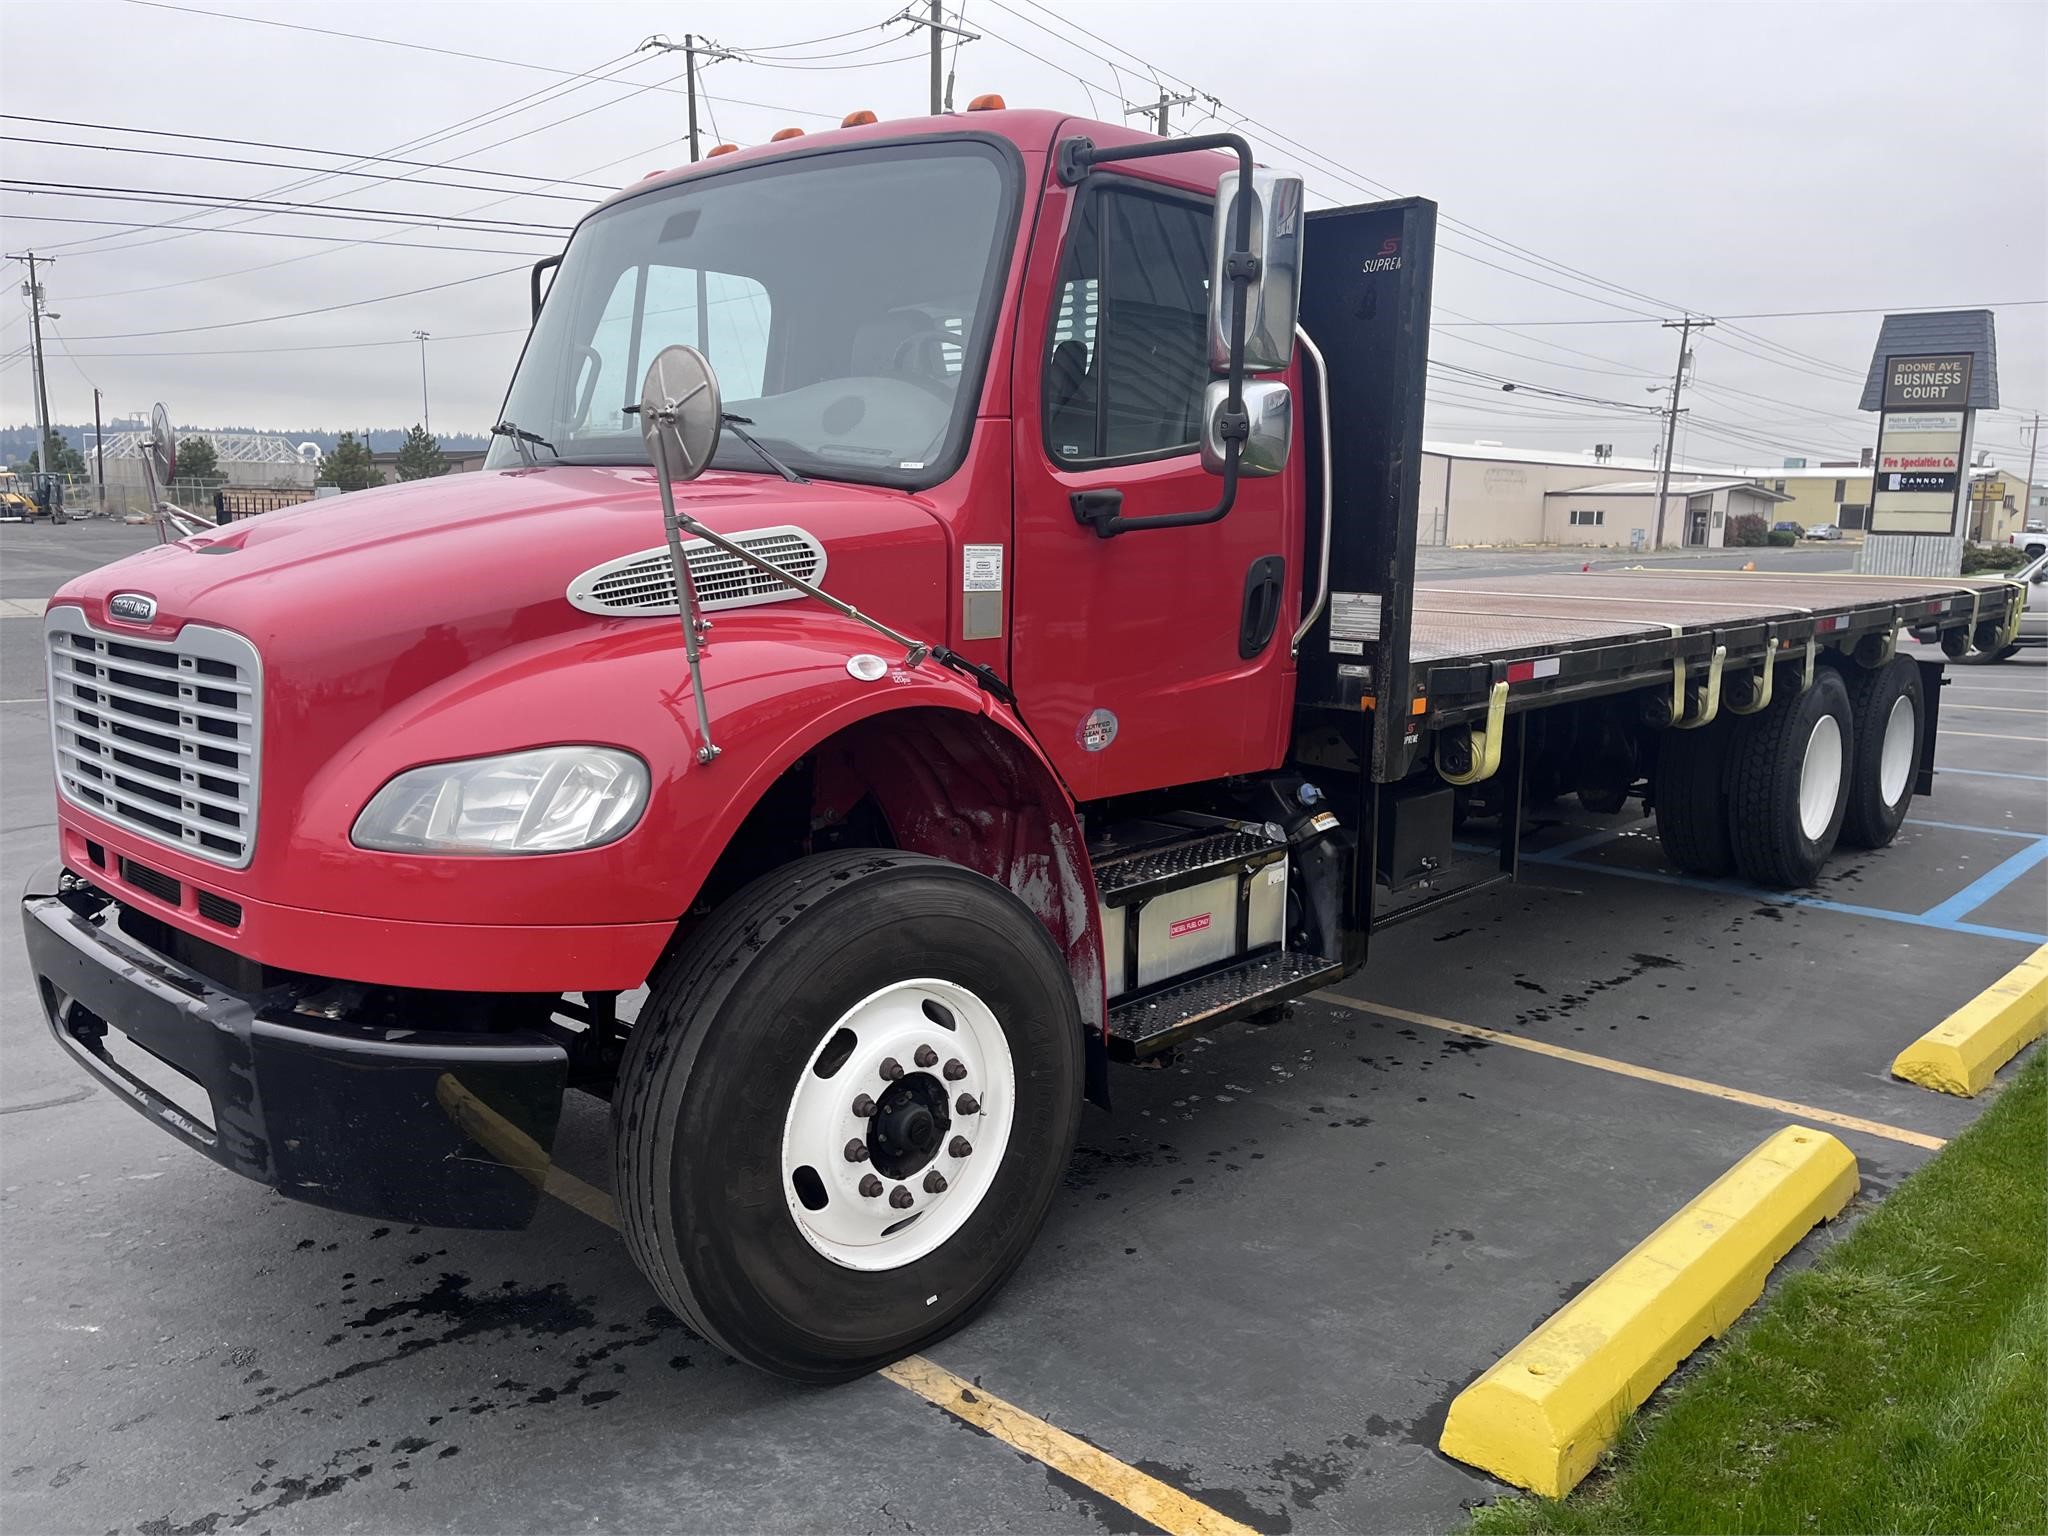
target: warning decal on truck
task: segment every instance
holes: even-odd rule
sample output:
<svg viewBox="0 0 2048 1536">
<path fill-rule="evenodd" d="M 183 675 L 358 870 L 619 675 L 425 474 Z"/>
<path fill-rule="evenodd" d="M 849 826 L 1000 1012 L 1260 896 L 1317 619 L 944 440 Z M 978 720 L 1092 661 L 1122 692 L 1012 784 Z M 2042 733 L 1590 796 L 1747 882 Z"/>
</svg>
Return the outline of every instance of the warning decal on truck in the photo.
<svg viewBox="0 0 2048 1536">
<path fill-rule="evenodd" d="M 1374 641 L 1379 638 L 1381 602 L 1379 594 L 1333 591 L 1330 598 L 1330 634 L 1333 640 Z"/>
</svg>

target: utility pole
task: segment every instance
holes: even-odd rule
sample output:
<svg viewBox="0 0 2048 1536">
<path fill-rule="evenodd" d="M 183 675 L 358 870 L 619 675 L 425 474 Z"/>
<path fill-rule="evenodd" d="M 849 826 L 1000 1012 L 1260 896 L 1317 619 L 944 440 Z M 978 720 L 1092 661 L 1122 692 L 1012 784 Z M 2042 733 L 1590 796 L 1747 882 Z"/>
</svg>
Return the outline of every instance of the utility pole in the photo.
<svg viewBox="0 0 2048 1536">
<path fill-rule="evenodd" d="M 97 493 L 97 510 L 102 517 L 106 512 L 106 496 L 104 466 L 104 435 L 101 419 L 101 392 L 96 386 L 93 391 L 94 401 L 95 448 Z"/>
<path fill-rule="evenodd" d="M 1715 323 L 1708 319 L 1695 320 L 1688 316 L 1677 322 L 1662 322 L 1666 329 L 1677 328 L 1682 332 L 1667 417 L 1667 433 L 1660 468 L 1656 519 L 1652 550 L 1663 547 L 1666 522 L 1666 511 L 1680 399 L 1689 352 L 1688 343 L 1691 330 L 1709 328 Z"/>
<path fill-rule="evenodd" d="M 944 35 L 951 35 L 963 42 L 977 40 L 980 35 L 945 21 L 942 0 L 929 0 L 927 15 L 918 15 L 913 5 L 907 7 L 882 25 L 890 26 L 903 22 L 929 29 L 930 43 L 930 113 L 934 116 L 942 115 L 948 108 L 949 84 L 946 80 L 942 56 Z"/>
<path fill-rule="evenodd" d="M 9 258 L 26 263 L 29 276 L 21 291 L 29 302 L 31 317 L 31 353 L 34 401 L 37 414 L 38 433 L 36 461 L 40 474 L 55 473 L 50 461 L 49 444 L 51 432 L 47 396 L 47 374 L 41 328 L 43 313 L 43 295 L 37 272 L 39 257 L 31 251 Z"/>
<path fill-rule="evenodd" d="M 649 37 L 640 46 L 639 51 L 684 52 L 686 61 L 687 124 L 691 164 L 701 160 L 698 114 L 697 72 L 700 60 L 706 64 L 740 58 L 739 54 L 721 47 L 708 39 L 699 41 L 693 33 L 687 33 L 684 42 L 679 45 L 660 35 Z"/>
<path fill-rule="evenodd" d="M 2041 416 L 2036 413 L 2028 429 L 2030 433 L 2030 446 L 2026 481 L 2022 493 L 2020 515 L 2020 532 L 2025 532 L 2034 498 L 2034 473 L 2038 452 Z"/>
<path fill-rule="evenodd" d="M 423 428 L 431 437 L 431 419 L 428 389 L 427 354 L 426 344 L 431 334 L 421 329 L 416 329 L 411 333 L 420 344 L 420 352 L 423 422 Z"/>
<path fill-rule="evenodd" d="M 1161 138 L 1170 136 L 1169 112 L 1172 108 L 1195 105 L 1199 98 L 1190 94 L 1169 94 L 1162 87 L 1159 99 L 1154 103 L 1125 107 L 1125 116 L 1151 114 L 1154 119 L 1154 130 Z"/>
</svg>

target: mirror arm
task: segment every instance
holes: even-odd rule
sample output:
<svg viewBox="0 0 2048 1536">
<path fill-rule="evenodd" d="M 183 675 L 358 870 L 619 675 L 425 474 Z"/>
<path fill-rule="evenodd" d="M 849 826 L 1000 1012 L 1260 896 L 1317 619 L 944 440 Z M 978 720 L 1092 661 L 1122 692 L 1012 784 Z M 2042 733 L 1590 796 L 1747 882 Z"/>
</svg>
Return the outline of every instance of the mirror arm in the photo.
<svg viewBox="0 0 2048 1536">
<path fill-rule="evenodd" d="M 530 285 L 532 320 L 538 321 L 544 298 L 542 279 L 545 274 L 559 267 L 564 258 L 562 253 L 549 257 L 543 258 L 533 264 L 530 275 Z"/>
<path fill-rule="evenodd" d="M 1214 507 L 1201 511 L 1125 518 L 1105 499 L 1088 492 L 1075 492 L 1070 499 L 1076 518 L 1105 539 L 1127 531 L 1195 526 L 1219 521 L 1231 511 L 1237 494 L 1240 457 L 1251 428 L 1243 401 L 1244 351 L 1249 285 L 1259 276 L 1260 260 L 1251 249 L 1251 218 L 1254 189 L 1254 161 L 1248 141 L 1234 133 L 1218 133 L 1100 148 L 1083 136 L 1061 140 L 1057 152 L 1057 175 L 1063 186 L 1079 185 L 1096 165 L 1211 150 L 1223 150 L 1237 156 L 1239 172 L 1231 250 L 1225 262 L 1225 277 L 1234 287 L 1225 408 L 1216 425 L 1225 452 L 1219 500 Z"/>
</svg>

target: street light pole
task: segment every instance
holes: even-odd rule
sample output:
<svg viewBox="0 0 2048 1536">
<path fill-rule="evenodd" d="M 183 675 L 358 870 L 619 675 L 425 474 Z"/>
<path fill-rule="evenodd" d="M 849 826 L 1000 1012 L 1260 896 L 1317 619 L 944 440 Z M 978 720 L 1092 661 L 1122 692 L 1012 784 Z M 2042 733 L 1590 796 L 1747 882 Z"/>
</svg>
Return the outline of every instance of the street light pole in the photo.
<svg viewBox="0 0 2048 1536">
<path fill-rule="evenodd" d="M 427 354 L 426 344 L 431 334 L 421 329 L 415 329 L 412 333 L 420 344 L 423 426 L 424 430 L 431 436 L 431 420 L 428 389 Z"/>
</svg>

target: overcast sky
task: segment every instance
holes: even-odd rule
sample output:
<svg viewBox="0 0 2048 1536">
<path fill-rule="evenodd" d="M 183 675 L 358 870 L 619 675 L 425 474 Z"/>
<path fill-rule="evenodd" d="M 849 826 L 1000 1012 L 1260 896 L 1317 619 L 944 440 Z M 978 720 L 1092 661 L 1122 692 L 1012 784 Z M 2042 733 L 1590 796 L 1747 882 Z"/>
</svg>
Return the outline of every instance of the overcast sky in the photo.
<svg viewBox="0 0 2048 1536">
<path fill-rule="evenodd" d="M 1650 316 L 1996 304 L 2003 411 L 1980 425 L 1979 441 L 2024 467 L 2024 415 L 2048 407 L 2048 306 L 2003 307 L 2048 296 L 2048 5 L 1119 3 L 1115 0 L 967 0 L 956 91 L 1111 118 L 1171 80 L 1216 96 L 1272 166 L 1305 172 L 1314 201 L 1365 201 L 1393 190 L 1437 199 L 1445 219 L 1437 279 L 1430 437 L 1647 454 L 1658 430 L 1650 418 L 1501 390 L 1457 368 L 1608 401 L 1646 402 L 1671 373 L 1676 343 Z M 601 191 L 495 178 L 494 171 L 614 187 L 686 158 L 680 58 L 630 53 L 650 33 L 691 28 L 756 56 L 706 70 L 707 131 L 749 144 L 865 106 L 886 119 L 926 109 L 923 33 L 881 25 L 902 0 L 804 4 L 235 3 L 13 2 L 1 6 L 7 178 L 211 198 L 272 196 L 369 209 L 569 225 Z M 0 199 L 6 252 L 50 252 L 52 416 L 89 421 L 94 383 L 116 416 L 165 398 L 179 424 L 338 428 L 410 424 L 421 416 L 418 329 L 426 329 L 435 428 L 478 431 L 494 420 L 527 322 L 526 266 L 561 238 L 484 226 L 434 229 L 30 193 L 11 184 Z M 1682 460 L 1773 465 L 1787 454 L 1850 455 L 1874 435 L 1856 400 L 1879 314 L 1726 320 L 1699 345 Z M 296 150 L 403 154 L 456 169 L 381 168 L 450 187 L 22 142 L 27 137 L 333 167 L 353 162 Z M 9 266 L 0 345 L 0 421 L 32 419 L 19 267 Z M 121 128 L 265 141 L 293 152 L 110 131 Z M 1177 129 L 1217 126 L 1207 104 L 1175 113 Z M 179 233 L 118 228 L 177 220 Z"/>
</svg>

